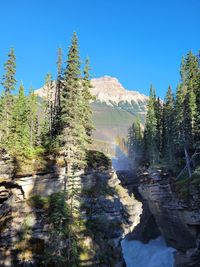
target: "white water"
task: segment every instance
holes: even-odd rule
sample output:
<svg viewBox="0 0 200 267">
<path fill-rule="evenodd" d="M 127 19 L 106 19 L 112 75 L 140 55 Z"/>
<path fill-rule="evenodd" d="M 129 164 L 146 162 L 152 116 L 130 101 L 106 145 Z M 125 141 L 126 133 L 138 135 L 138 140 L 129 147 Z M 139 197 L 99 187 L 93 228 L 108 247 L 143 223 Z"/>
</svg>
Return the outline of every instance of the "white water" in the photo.
<svg viewBox="0 0 200 267">
<path fill-rule="evenodd" d="M 156 238 L 158 239 L 152 240 L 147 244 L 143 244 L 142 242 L 135 240 L 128 241 L 127 239 L 122 240 L 121 244 L 123 253 L 124 259 L 126 263 L 127 267 L 173 267 L 174 259 L 173 251 L 175 253 L 175 249 L 168 247 L 167 246 L 163 238 L 161 237 Z"/>
</svg>

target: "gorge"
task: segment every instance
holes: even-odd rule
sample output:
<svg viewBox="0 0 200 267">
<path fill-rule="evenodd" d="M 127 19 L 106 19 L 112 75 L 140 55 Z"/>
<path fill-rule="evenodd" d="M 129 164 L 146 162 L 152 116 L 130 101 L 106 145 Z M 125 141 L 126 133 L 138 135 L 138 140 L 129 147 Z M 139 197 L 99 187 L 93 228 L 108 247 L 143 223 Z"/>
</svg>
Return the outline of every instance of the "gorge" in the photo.
<svg viewBox="0 0 200 267">
<path fill-rule="evenodd" d="M 116 138 L 123 138 L 132 122 L 140 115 L 141 123 L 145 118 L 147 98 L 139 93 L 126 91 L 116 78 L 106 76 L 101 78 L 92 80 L 93 94 L 97 97 L 91 104 L 93 111 L 93 119 L 97 128 L 92 146 L 103 152 L 91 150 L 88 155 L 88 165 L 86 169 L 75 173 L 72 178 L 66 177 L 66 166 L 61 162 L 57 162 L 50 156 L 46 156 L 41 163 L 37 158 L 22 167 L 18 165 L 17 160 L 2 149 L 0 153 L 0 266 L 57 266 L 59 260 L 66 256 L 65 250 L 68 246 L 69 235 L 53 222 L 59 215 L 62 221 L 68 212 L 68 206 L 72 205 L 69 200 L 62 204 L 64 192 L 76 192 L 73 201 L 73 208 L 77 214 L 73 225 L 70 225 L 70 234 L 75 242 L 75 254 L 71 260 L 75 265 L 78 260 L 80 266 L 95 267 L 123 267 L 157 267 L 161 266 L 170 267 L 185 267 L 189 266 L 198 267 L 200 254 L 199 250 L 200 208 L 199 202 L 200 196 L 199 186 L 191 184 L 186 199 L 177 190 L 178 184 L 172 174 L 165 168 L 150 168 L 146 167 L 133 169 L 125 148 L 116 144 Z M 40 97 L 45 98 L 45 86 L 35 92 Z M 106 143 L 108 145 L 106 151 L 110 158 L 104 154 Z"/>
<path fill-rule="evenodd" d="M 133 171 L 127 170 L 114 171 L 109 163 L 106 167 L 100 164 L 96 168 L 91 168 L 85 174 L 77 173 L 75 179 L 76 188 L 79 188 L 79 197 L 75 201 L 75 205 L 81 209 L 81 216 L 76 234 L 80 251 L 80 266 L 124 266 L 125 262 L 127 267 L 151 267 L 164 266 L 168 267 L 177 266 L 198 266 L 199 258 L 199 203 L 193 201 L 199 197 L 199 191 L 191 187 L 192 197 L 188 203 L 178 197 L 172 187 L 170 174 L 160 170 L 143 171 L 138 176 Z M 1 152 L 0 165 L 1 175 L 0 188 L 0 221 L 1 231 L 0 238 L 1 250 L 0 266 L 42 266 L 42 261 L 46 260 L 43 255 L 47 248 L 55 250 L 65 245 L 65 239 L 60 240 L 49 248 L 48 241 L 51 237 L 51 223 L 48 218 L 50 214 L 49 208 L 51 197 L 57 196 L 65 187 L 69 189 L 72 185 L 70 180 L 65 180 L 64 168 L 54 166 L 34 174 L 12 174 L 15 167 L 13 159 L 6 152 Z"/>
</svg>

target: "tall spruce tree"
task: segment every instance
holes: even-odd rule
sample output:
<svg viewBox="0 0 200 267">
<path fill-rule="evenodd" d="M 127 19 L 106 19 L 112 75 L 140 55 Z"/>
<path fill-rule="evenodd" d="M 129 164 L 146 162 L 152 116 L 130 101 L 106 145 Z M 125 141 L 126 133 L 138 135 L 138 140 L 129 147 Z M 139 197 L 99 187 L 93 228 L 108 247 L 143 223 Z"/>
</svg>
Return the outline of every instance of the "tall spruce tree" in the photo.
<svg viewBox="0 0 200 267">
<path fill-rule="evenodd" d="M 69 49 L 66 68 L 64 72 L 62 92 L 61 93 L 61 115 L 60 119 L 61 125 L 60 141 L 61 155 L 63 156 L 66 163 L 67 170 L 67 174 L 71 174 L 74 169 L 78 167 L 83 165 L 85 161 L 85 151 L 87 143 L 87 138 L 86 131 L 83 124 L 84 118 L 82 111 L 82 103 L 83 99 L 82 94 L 82 86 L 80 76 L 81 73 L 80 68 L 80 61 L 78 45 L 78 39 L 76 34 L 74 32 L 71 45 Z"/>
<path fill-rule="evenodd" d="M 94 99 L 94 98 L 91 93 L 91 89 L 92 87 L 90 81 L 90 75 L 89 70 L 90 72 L 89 58 L 87 58 L 85 64 L 85 66 L 83 71 L 84 77 L 83 75 L 82 86 L 82 103 L 83 121 L 83 125 L 85 129 L 88 143 L 91 143 L 92 140 L 91 139 L 92 129 L 93 131 L 94 127 L 92 120 L 92 111 L 90 107 L 90 101 Z"/>
<path fill-rule="evenodd" d="M 169 166 L 173 166 L 174 165 L 175 151 L 174 152 L 175 146 L 175 132 L 174 128 L 175 122 L 175 106 L 174 108 L 175 102 L 171 87 L 169 86 L 166 94 L 164 106 L 163 111 L 163 121 L 164 125 L 163 138 L 163 149 L 164 157 L 168 162 L 171 165 Z"/>
<path fill-rule="evenodd" d="M 135 168 L 140 162 L 143 155 L 143 139 L 142 132 L 139 120 L 137 119 L 128 130 L 128 138 L 127 142 L 128 148 L 128 155 L 133 167 Z"/>
<path fill-rule="evenodd" d="M 195 65 L 195 69 L 194 73 L 196 77 L 195 78 L 194 84 L 195 84 L 194 90 L 196 103 L 196 111 L 194 121 L 194 136 L 196 147 L 197 148 L 199 149 L 200 147 L 200 50 L 199 53 L 196 58 Z"/>
<path fill-rule="evenodd" d="M 194 131 L 196 112 L 196 96 L 195 94 L 197 90 L 197 80 L 198 66 L 198 62 L 196 56 L 193 55 L 191 51 L 187 54 L 185 61 L 185 80 L 183 80 L 183 82 L 186 87 L 186 93 L 184 101 L 184 106 L 183 110 L 184 114 L 184 136 L 185 144 L 188 148 L 193 146 L 194 136 Z"/>
<path fill-rule="evenodd" d="M 43 100 L 44 118 L 43 116 L 42 127 L 42 134 L 41 132 L 43 143 L 44 141 L 45 146 L 49 144 L 51 142 L 53 129 L 53 125 L 54 109 L 54 102 L 53 91 L 54 87 L 51 73 L 48 73 L 45 78 L 45 88 L 44 86 L 45 91 L 46 99 Z"/>
<path fill-rule="evenodd" d="M 157 130 L 156 128 L 157 122 L 155 112 L 155 91 L 152 85 L 151 85 L 150 89 L 150 93 L 148 103 L 147 105 L 148 109 L 146 118 L 145 133 L 145 138 L 146 142 L 145 146 L 147 149 L 148 158 L 150 162 L 154 164 L 158 159 L 158 152 L 156 144 L 156 134 Z"/>
<path fill-rule="evenodd" d="M 156 100 L 156 96 L 154 96 L 154 106 L 156 122 L 156 134 L 155 139 L 157 150 L 159 154 L 159 159 L 162 155 L 163 145 L 163 106 L 161 101 L 159 97 L 158 96 Z"/>
<path fill-rule="evenodd" d="M 15 53 L 13 48 L 12 47 L 8 55 L 8 59 L 4 65 L 5 74 L 3 75 L 2 79 L 2 83 L 1 83 L 3 86 L 5 91 L 5 95 L 7 95 L 11 94 L 11 92 L 15 90 L 16 81 L 15 77 L 16 71 L 16 58 Z"/>
<path fill-rule="evenodd" d="M 24 93 L 24 87 L 22 83 L 21 84 L 19 88 L 19 93 L 13 107 L 11 118 L 10 129 L 10 133 L 8 139 L 8 145 L 10 149 L 10 151 L 16 155 L 21 155 L 26 156 L 29 154 L 30 150 L 30 141 L 29 134 L 30 134 L 28 122 L 28 116 L 29 112 L 28 108 L 27 99 Z"/>
<path fill-rule="evenodd" d="M 58 51 L 57 68 L 57 76 L 55 93 L 54 106 L 54 111 L 52 131 L 53 135 L 56 136 L 59 131 L 60 126 L 59 122 L 61 121 L 59 119 L 60 115 L 60 108 L 61 110 L 60 103 L 62 87 L 63 83 L 62 84 L 63 78 L 63 68 L 62 63 L 63 65 L 62 58 L 62 48 L 59 48 Z"/>
<path fill-rule="evenodd" d="M 38 125 L 39 127 L 38 116 L 38 108 L 37 97 L 34 93 L 34 91 L 32 87 L 31 87 L 29 91 L 29 94 L 27 99 L 28 105 L 28 117 L 29 133 L 30 139 L 29 137 L 30 143 L 30 145 L 33 149 L 38 143 L 39 145 L 39 132 Z"/>
<path fill-rule="evenodd" d="M 4 89 L 3 96 L 2 94 L 1 101 L 2 108 L 1 117 L 1 132 L 2 134 L 0 136 L 2 137 L 0 141 L 3 143 L 1 144 L 6 143 L 9 133 L 12 109 L 14 100 L 12 95 L 10 94 L 15 90 L 16 82 L 15 76 L 16 72 L 16 58 L 13 47 L 11 49 L 8 55 L 8 59 L 4 65 L 5 74 L 3 75 L 1 83 Z"/>
</svg>

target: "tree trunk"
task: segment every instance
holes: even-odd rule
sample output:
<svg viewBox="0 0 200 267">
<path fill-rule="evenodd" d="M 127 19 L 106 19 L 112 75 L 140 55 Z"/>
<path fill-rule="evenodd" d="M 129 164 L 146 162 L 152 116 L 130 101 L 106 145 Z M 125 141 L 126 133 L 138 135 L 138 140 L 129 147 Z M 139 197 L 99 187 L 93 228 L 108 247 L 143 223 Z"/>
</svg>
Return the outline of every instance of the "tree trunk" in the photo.
<svg viewBox="0 0 200 267">
<path fill-rule="evenodd" d="M 185 145 L 184 144 L 184 148 L 186 163 L 187 166 L 189 177 L 193 176 L 192 175 L 192 173 L 190 163 L 190 159 Z"/>
</svg>

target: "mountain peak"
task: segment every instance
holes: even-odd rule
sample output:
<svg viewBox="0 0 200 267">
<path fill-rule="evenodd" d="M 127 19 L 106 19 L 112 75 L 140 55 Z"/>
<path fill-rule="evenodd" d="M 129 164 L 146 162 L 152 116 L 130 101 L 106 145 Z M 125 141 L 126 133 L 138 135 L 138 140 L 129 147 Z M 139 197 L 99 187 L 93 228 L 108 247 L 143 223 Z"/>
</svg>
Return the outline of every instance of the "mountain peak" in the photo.
<svg viewBox="0 0 200 267">
<path fill-rule="evenodd" d="M 138 104 L 138 102 L 146 102 L 148 98 L 148 97 L 136 91 L 130 91 L 125 89 L 122 85 L 117 78 L 109 76 L 102 76 L 104 77 L 96 78 L 91 80 L 92 88 L 92 94 L 94 94 L 98 100 L 108 103 L 113 102 L 117 104 L 120 102 L 127 102 L 131 103 L 132 101 Z"/>
<path fill-rule="evenodd" d="M 119 93 L 123 93 L 125 90 L 117 78 L 109 76 L 102 76 L 104 77 L 96 78 L 95 78 L 91 80 L 91 85 L 92 83 L 93 88 L 92 92 L 95 94 L 98 94 L 99 92 L 103 93 L 107 93 L 109 94 L 110 92 Z"/>
</svg>

